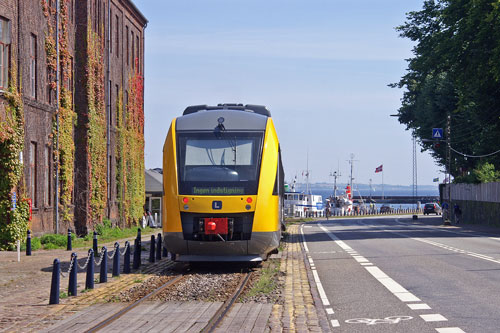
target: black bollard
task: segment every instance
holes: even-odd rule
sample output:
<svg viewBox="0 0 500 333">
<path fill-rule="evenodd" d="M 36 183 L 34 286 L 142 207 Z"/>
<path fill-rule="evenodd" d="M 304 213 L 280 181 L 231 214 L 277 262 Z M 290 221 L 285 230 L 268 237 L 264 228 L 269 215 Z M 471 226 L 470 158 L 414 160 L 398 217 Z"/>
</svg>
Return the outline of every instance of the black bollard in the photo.
<svg viewBox="0 0 500 333">
<path fill-rule="evenodd" d="M 155 236 L 153 235 L 151 235 L 150 251 L 149 262 L 154 263 L 155 261 Z"/>
<path fill-rule="evenodd" d="M 29 229 L 27 232 L 26 249 L 26 254 L 27 256 L 31 256 L 32 252 L 31 239 L 31 232 Z"/>
<path fill-rule="evenodd" d="M 91 248 L 88 251 L 88 260 L 87 269 L 86 280 L 85 289 L 94 289 L 94 252 Z"/>
<path fill-rule="evenodd" d="M 167 257 L 168 256 L 168 252 L 166 248 L 167 247 L 163 247 L 163 257 Z"/>
<path fill-rule="evenodd" d="M 125 252 L 124 259 L 123 272 L 124 274 L 128 274 L 131 272 L 130 267 L 130 245 L 129 241 L 126 241 L 125 244 L 126 249 Z"/>
<path fill-rule="evenodd" d="M 67 251 L 71 251 L 72 249 L 72 244 L 71 233 L 71 229 L 69 228 L 68 227 L 67 243 Z"/>
<path fill-rule="evenodd" d="M 106 246 L 103 246 L 102 249 L 102 259 L 100 269 L 100 277 L 99 282 L 102 283 L 106 283 L 107 281 L 107 266 L 108 268 L 107 261 L 107 250 Z"/>
<path fill-rule="evenodd" d="M 141 228 L 138 228 L 137 241 L 138 239 L 139 256 L 142 250 L 142 237 L 141 230 L 142 232 Z"/>
<path fill-rule="evenodd" d="M 156 260 L 161 260 L 162 254 L 162 237 L 161 233 L 158 233 L 157 237 L 158 241 L 157 239 L 156 257 Z"/>
<path fill-rule="evenodd" d="M 97 247 L 98 247 L 97 233 L 95 230 L 93 233 L 93 247 L 94 253 L 97 253 L 98 251 Z"/>
<path fill-rule="evenodd" d="M 141 251 L 139 245 L 139 241 L 137 237 L 134 241 L 134 246 L 133 265 L 133 269 L 137 269 L 140 267 L 141 261 Z"/>
<path fill-rule="evenodd" d="M 115 247 L 113 259 L 112 275 L 113 277 L 121 275 L 120 274 L 120 250 L 119 243 L 117 242 L 115 242 L 114 249 Z"/>
<path fill-rule="evenodd" d="M 76 253 L 72 253 L 71 257 L 71 261 L 73 262 L 72 268 L 70 272 L 69 279 L 68 295 L 71 296 L 77 296 L 77 272 L 78 270 L 77 255 Z"/>
<path fill-rule="evenodd" d="M 53 266 L 50 295 L 49 304 L 59 304 L 60 288 L 60 263 L 59 259 L 54 259 Z"/>
</svg>

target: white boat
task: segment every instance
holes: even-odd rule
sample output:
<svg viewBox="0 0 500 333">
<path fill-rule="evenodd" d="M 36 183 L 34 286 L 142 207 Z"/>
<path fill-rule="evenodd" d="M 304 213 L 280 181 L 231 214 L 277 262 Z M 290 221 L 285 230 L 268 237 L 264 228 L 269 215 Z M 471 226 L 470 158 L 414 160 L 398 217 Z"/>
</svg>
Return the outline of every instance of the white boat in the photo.
<svg viewBox="0 0 500 333">
<path fill-rule="evenodd" d="M 322 216 L 324 207 L 323 206 L 322 196 L 318 195 L 308 194 L 300 192 L 285 192 L 284 197 L 284 211 L 286 216 L 301 217 L 312 216 L 310 215 L 318 216 Z"/>
</svg>

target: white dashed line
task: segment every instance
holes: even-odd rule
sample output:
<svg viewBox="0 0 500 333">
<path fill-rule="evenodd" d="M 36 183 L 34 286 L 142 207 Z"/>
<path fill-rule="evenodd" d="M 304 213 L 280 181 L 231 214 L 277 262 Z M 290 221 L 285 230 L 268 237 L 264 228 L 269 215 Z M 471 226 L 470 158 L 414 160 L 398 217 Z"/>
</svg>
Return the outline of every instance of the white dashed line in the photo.
<svg viewBox="0 0 500 333">
<path fill-rule="evenodd" d="M 354 259 L 359 263 L 366 263 L 370 261 L 365 258 L 361 256 L 353 256 Z"/>
<path fill-rule="evenodd" d="M 370 262 L 365 262 L 367 263 L 361 263 L 362 266 L 369 266 L 374 265 Z"/>
<path fill-rule="evenodd" d="M 465 331 L 464 331 L 458 327 L 446 327 L 442 328 L 436 328 L 436 331 L 440 333 L 465 333 Z"/>
<path fill-rule="evenodd" d="M 428 305 L 424 303 L 419 303 L 417 304 L 406 304 L 408 305 L 410 309 L 415 310 L 427 310 L 432 308 Z"/>
<path fill-rule="evenodd" d="M 328 314 L 334 314 L 334 310 L 331 308 L 326 308 L 327 315 Z"/>
<path fill-rule="evenodd" d="M 420 315 L 420 316 L 424 321 L 429 322 L 446 321 L 448 320 L 443 316 L 440 314 L 423 314 L 425 315 Z"/>
<path fill-rule="evenodd" d="M 340 324 L 338 320 L 331 320 L 331 323 L 332 327 L 340 327 Z"/>
</svg>

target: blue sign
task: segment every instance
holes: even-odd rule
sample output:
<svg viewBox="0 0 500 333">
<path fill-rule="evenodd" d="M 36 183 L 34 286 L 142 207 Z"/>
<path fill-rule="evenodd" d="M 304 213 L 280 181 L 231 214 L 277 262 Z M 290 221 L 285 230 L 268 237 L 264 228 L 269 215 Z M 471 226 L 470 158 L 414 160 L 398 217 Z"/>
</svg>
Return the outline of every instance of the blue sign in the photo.
<svg viewBox="0 0 500 333">
<path fill-rule="evenodd" d="M 214 210 L 218 210 L 222 209 L 222 201 L 213 201 L 212 204 L 212 209 Z"/>
<path fill-rule="evenodd" d="M 323 209 L 323 203 L 316 203 L 316 209 L 321 210 Z"/>
<path fill-rule="evenodd" d="M 435 139 L 442 139 L 443 137 L 443 128 L 433 128 L 432 131 L 432 138 Z"/>
</svg>

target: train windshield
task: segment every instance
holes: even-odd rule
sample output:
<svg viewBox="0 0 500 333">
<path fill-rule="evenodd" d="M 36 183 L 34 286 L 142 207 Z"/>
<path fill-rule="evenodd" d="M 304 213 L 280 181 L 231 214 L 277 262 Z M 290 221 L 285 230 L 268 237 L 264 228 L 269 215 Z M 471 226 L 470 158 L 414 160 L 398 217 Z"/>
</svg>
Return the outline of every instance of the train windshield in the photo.
<svg viewBox="0 0 500 333">
<path fill-rule="evenodd" d="M 206 132 L 202 133 L 178 133 L 178 159 L 179 193 L 186 195 L 244 195 L 257 194 L 262 147 L 263 133 Z"/>
</svg>

